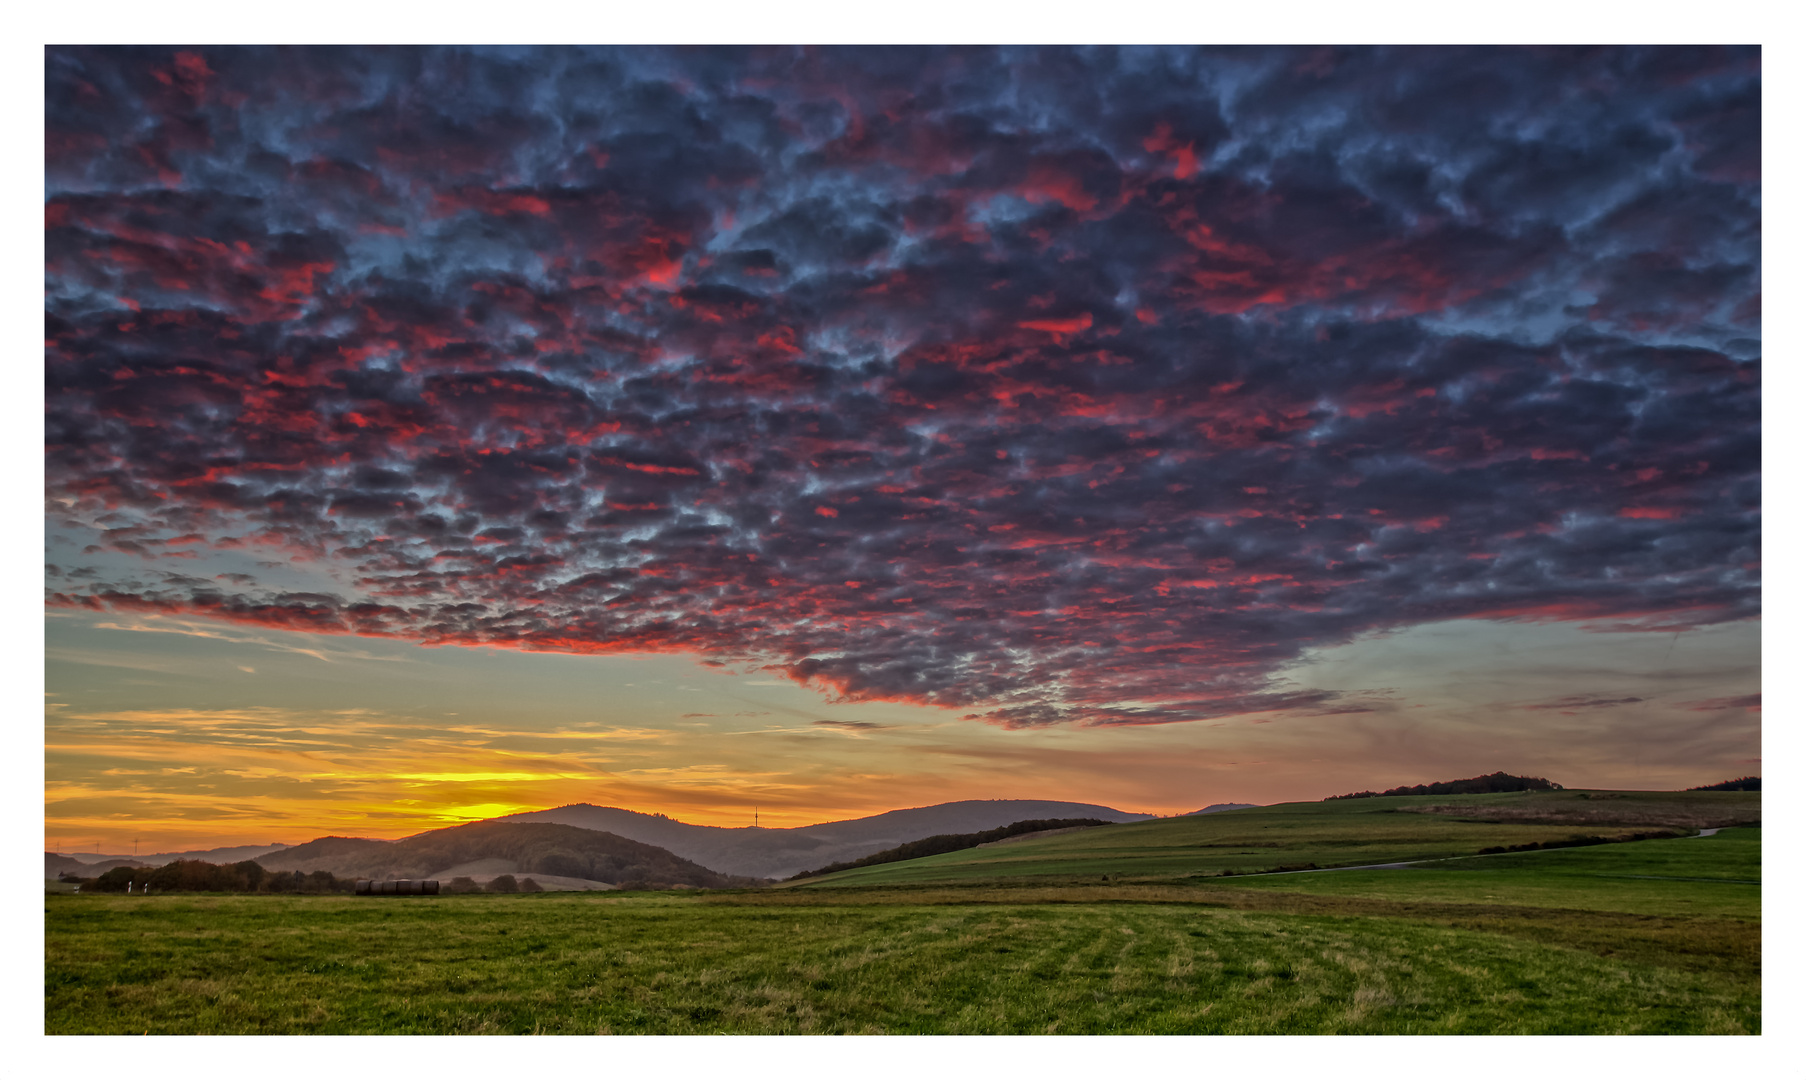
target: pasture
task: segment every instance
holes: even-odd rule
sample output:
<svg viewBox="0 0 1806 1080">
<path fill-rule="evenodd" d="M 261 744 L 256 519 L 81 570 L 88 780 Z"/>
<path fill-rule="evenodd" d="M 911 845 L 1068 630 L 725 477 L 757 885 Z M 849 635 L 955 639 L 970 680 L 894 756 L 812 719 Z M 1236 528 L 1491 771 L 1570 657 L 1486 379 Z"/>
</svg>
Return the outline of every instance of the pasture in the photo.
<svg viewBox="0 0 1806 1080">
<path fill-rule="evenodd" d="M 1558 791 L 1464 796 L 1415 796 L 1285 804 L 1200 816 L 1153 820 L 1009 842 L 903 862 L 864 867 L 791 883 L 784 887 L 811 889 L 852 886 L 913 885 L 1016 880 L 1074 884 L 1101 881 L 1175 881 L 1307 866 L 1334 867 L 1469 855 L 1488 848 L 1565 842 L 1577 837 L 1620 837 L 1667 830 L 1691 833 L 1699 829 L 1760 821 L 1759 793 Z"/>
<path fill-rule="evenodd" d="M 1718 835 L 1450 860 L 1407 869 L 1221 877 L 1168 868 L 1175 850 L 1134 836 L 1207 818 L 1095 829 L 1137 841 L 1112 861 L 1094 846 L 1065 871 L 976 877 L 965 869 L 947 879 L 697 893 L 562 893 L 391 898 L 250 895 L 46 896 L 46 1030 L 51 1033 L 1758 1033 L 1760 1016 L 1760 829 L 1730 828 Z M 1336 803 L 1295 829 L 1296 848 L 1199 848 L 1210 860 L 1254 850 L 1282 862 L 1353 838 L 1330 820 L 1362 816 Z M 1211 824 L 1220 838 L 1256 836 L 1259 821 Z M 1071 834 L 978 851 L 984 856 L 1084 837 Z M 1426 829 L 1465 825 L 1488 837 L 1485 824 L 1428 817 Z M 1123 865 L 1160 866 L 1158 873 L 1122 874 Z M 1093 875 L 1092 860 L 1118 868 Z"/>
</svg>

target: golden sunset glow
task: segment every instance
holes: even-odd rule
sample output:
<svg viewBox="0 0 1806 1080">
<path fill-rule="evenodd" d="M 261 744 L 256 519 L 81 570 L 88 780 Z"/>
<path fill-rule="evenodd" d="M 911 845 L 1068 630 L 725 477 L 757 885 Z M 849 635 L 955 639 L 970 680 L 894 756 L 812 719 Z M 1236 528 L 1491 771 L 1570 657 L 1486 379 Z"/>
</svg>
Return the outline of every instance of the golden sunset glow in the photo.
<svg viewBox="0 0 1806 1080">
<path fill-rule="evenodd" d="M 334 832 L 389 837 L 501 809 L 586 801 L 716 823 L 801 824 L 947 800 L 1020 797 L 1171 813 L 1504 770 L 1575 784 L 1690 784 L 1759 772 L 1762 471 L 1761 52 L 1179 49 L 303 49 L 54 47 L 45 54 L 44 503 L 47 831 L 105 840 L 155 830 L 183 843 Z"/>
<path fill-rule="evenodd" d="M 1595 710 L 1561 707 L 1598 661 L 1630 668 L 1662 662 L 1691 681 L 1664 704 L 1626 717 L 1642 740 L 1669 753 L 1720 759 L 1714 769 L 1752 771 L 1720 749 L 1754 729 L 1760 715 L 1735 701 L 1712 671 L 1733 672 L 1751 637 L 1735 628 L 1683 635 L 1681 640 L 1579 634 L 1545 640 L 1546 631 L 1463 624 L 1325 653 L 1291 677 L 1360 694 L 1368 711 L 1354 716 L 1271 713 L 1194 724 L 1019 733 L 961 720 L 953 711 L 886 703 L 832 704 L 796 684 L 719 670 L 680 656 L 618 658 L 449 650 L 266 632 L 228 647 L 188 634 L 146 634 L 56 620 L 46 732 L 46 847 L 185 849 L 298 841 L 329 835 L 392 838 L 484 818 L 580 802 L 618 806 L 707 825 L 796 826 L 972 797 L 1060 799 L 1168 815 L 1214 803 L 1316 798 L 1382 781 L 1482 772 L 1504 752 L 1517 771 L 1606 787 L 1680 782 L 1685 767 L 1617 755 L 1611 748 L 1629 732 Z M 1392 733 L 1434 715 L 1442 733 L 1433 745 L 1399 741 Z M 1503 750 L 1488 717 L 1511 715 L 1520 736 Z M 1461 659 L 1487 648 L 1505 659 L 1483 668 Z M 1539 693 L 1514 698 L 1525 671 L 1535 672 Z M 202 704 L 222 694 L 243 696 L 241 705 Z"/>
</svg>

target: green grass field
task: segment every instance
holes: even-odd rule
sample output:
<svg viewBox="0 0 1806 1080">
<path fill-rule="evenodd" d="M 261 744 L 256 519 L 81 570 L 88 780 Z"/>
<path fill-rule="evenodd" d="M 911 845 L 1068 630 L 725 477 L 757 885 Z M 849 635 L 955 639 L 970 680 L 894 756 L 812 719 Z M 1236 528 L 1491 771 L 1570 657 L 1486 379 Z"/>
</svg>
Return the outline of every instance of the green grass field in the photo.
<svg viewBox="0 0 1806 1080">
<path fill-rule="evenodd" d="M 1564 791 L 1472 796 L 1419 796 L 1287 804 L 1194 817 L 1149 821 L 1005 843 L 904 862 L 858 868 L 792 884 L 799 888 L 975 882 L 1013 879 L 1166 881 L 1231 873 L 1251 873 L 1307 864 L 1329 867 L 1455 856 L 1487 848 L 1562 841 L 1575 836 L 1616 836 L 1665 828 L 1694 829 L 1760 820 L 1760 796 L 1753 793 L 1609 793 Z M 1429 808 L 1451 808 L 1459 813 L 1426 813 Z"/>
<path fill-rule="evenodd" d="M 1270 875 L 1235 879 L 1237 887 L 1335 896 L 1438 903 L 1485 903 L 1665 916 L 1696 915 L 1758 920 L 1760 916 L 1760 828 L 1737 828 L 1703 839 L 1652 840 L 1629 844 L 1437 861 L 1395 870 L 1355 870 L 1327 873 Z"/>
<path fill-rule="evenodd" d="M 1204 817 L 1094 830 L 1135 840 L 1116 856 L 1091 845 L 1063 871 L 1042 855 L 1039 873 L 953 874 L 933 883 L 898 881 L 715 893 L 476 895 L 384 899 L 341 896 L 46 896 L 46 1030 L 51 1033 L 716 1033 L 1756 1033 L 1760 1024 L 1760 830 L 1438 862 L 1410 869 L 1228 877 L 1200 876 L 1157 836 L 1160 825 L 1191 838 Z M 1364 817 L 1382 832 L 1407 814 L 1363 815 L 1339 803 L 1322 812 L 1268 807 L 1251 824 L 1211 823 L 1218 840 L 1272 833 L 1290 814 L 1293 848 L 1244 848 L 1287 863 L 1359 839 L 1363 850 L 1400 851 L 1346 830 Z M 1439 829 L 1491 827 L 1432 818 L 1396 843 L 1413 852 L 1449 842 Z M 984 850 L 989 853 L 1085 837 L 1072 834 Z"/>
</svg>

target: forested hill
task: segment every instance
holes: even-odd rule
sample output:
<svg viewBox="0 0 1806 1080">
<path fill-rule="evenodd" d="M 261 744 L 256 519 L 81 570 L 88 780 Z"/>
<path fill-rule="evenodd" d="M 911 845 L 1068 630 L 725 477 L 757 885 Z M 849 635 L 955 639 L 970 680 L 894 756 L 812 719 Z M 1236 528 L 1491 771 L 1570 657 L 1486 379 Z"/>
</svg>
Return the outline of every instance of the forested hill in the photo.
<svg viewBox="0 0 1806 1080">
<path fill-rule="evenodd" d="M 326 837 L 256 860 L 270 870 L 326 870 L 340 877 L 399 878 L 434 878 L 461 864 L 500 858 L 516 864 L 520 873 L 576 878 L 635 888 L 726 888 L 758 883 L 751 879 L 720 874 L 659 848 L 607 833 L 565 825 L 487 821 L 438 830 L 392 842 Z"/>
<path fill-rule="evenodd" d="M 360 866 L 368 862 L 377 863 L 389 857 L 395 842 L 371 839 L 330 836 L 316 839 L 307 843 L 289 847 L 255 859 L 265 869 L 309 872 L 325 869 L 339 875 L 343 867 Z"/>
<path fill-rule="evenodd" d="M 1329 797 L 1322 801 L 1373 797 L 1504 793 L 1526 791 L 1562 790 L 1562 786 L 1543 778 L 1516 776 L 1501 772 L 1466 779 L 1411 786 L 1403 786 L 1381 792 L 1365 791 Z"/>
</svg>

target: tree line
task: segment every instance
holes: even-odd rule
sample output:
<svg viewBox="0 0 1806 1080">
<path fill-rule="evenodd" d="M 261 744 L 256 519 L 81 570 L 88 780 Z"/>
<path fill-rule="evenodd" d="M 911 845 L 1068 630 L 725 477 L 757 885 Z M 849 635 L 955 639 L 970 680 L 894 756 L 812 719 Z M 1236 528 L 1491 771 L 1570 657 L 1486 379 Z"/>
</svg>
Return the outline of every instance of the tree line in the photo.
<svg viewBox="0 0 1806 1080">
<path fill-rule="evenodd" d="M 1505 793 L 1527 791 L 1554 791 L 1563 790 L 1562 786 L 1543 778 L 1515 776 L 1501 771 L 1479 777 L 1413 786 L 1403 786 L 1381 792 L 1365 791 L 1328 797 L 1321 801 L 1363 798 L 1419 795 L 1443 795 Z"/>
<path fill-rule="evenodd" d="M 1761 791 L 1761 778 L 1754 776 L 1746 776 L 1709 785 L 1685 789 L 1689 791 L 1746 791 L 1757 792 Z"/>
<path fill-rule="evenodd" d="M 982 844 L 1029 833 L 1056 829 L 1090 827 L 1112 824 L 1098 819 L 1044 819 L 1022 821 L 982 832 L 966 834 L 943 834 L 908 843 L 849 862 L 836 862 L 818 869 L 797 873 L 787 881 L 828 874 L 843 870 L 906 860 L 973 848 Z"/>
<path fill-rule="evenodd" d="M 132 892 L 336 893 L 354 891 L 355 879 L 338 877 L 324 870 L 305 873 L 298 871 L 270 871 L 251 859 L 231 864 L 214 864 L 199 860 L 176 860 L 159 867 L 116 867 L 96 877 L 86 878 L 64 875 L 62 880 L 75 882 L 85 891 L 125 893 Z"/>
</svg>

